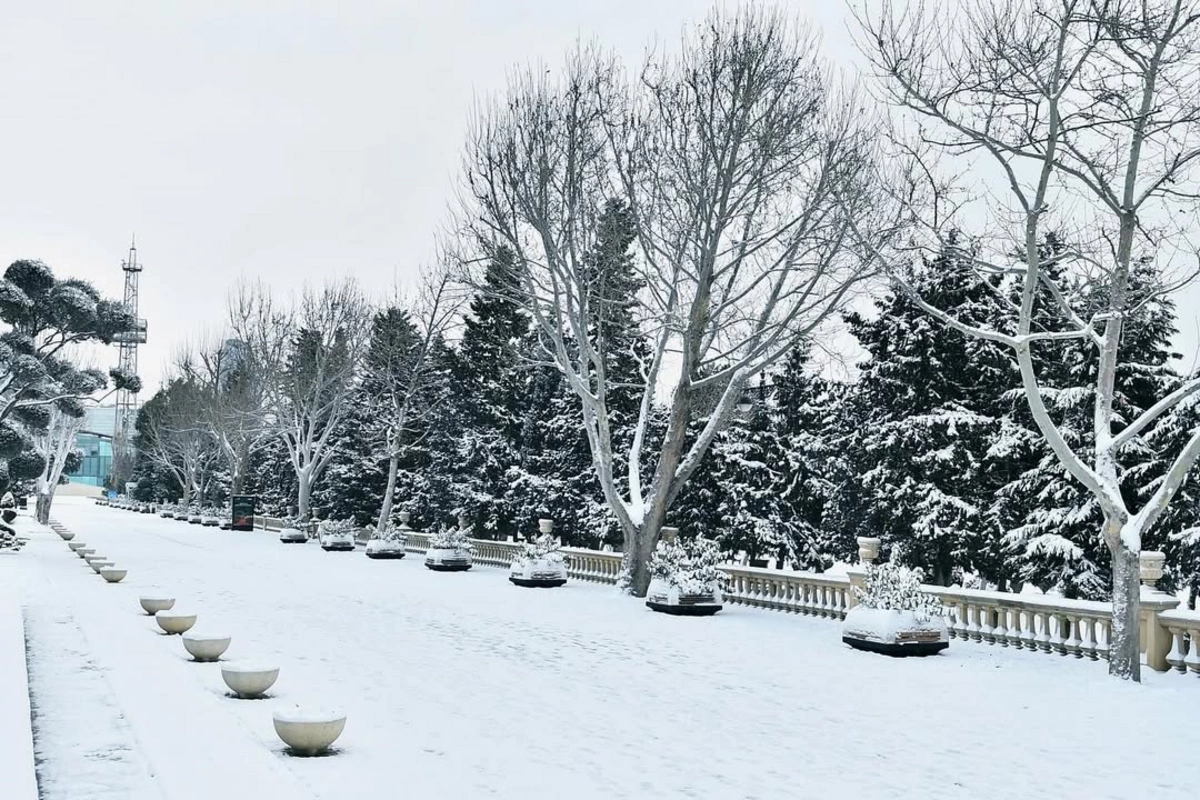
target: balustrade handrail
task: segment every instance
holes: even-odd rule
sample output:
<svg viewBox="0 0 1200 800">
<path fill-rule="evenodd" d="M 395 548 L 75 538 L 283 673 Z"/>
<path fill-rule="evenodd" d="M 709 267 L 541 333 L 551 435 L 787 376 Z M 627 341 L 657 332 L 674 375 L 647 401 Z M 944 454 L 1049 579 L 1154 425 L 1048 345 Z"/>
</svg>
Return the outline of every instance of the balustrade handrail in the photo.
<svg viewBox="0 0 1200 800">
<path fill-rule="evenodd" d="M 1032 610 L 1051 612 L 1057 611 L 1100 616 L 1111 616 L 1111 604 L 1100 601 L 1091 601 L 1040 595 L 1023 594 L 923 584 L 922 590 L 952 604 L 963 602 L 985 605 L 996 605 L 1001 604 L 1011 609 Z"/>
</svg>

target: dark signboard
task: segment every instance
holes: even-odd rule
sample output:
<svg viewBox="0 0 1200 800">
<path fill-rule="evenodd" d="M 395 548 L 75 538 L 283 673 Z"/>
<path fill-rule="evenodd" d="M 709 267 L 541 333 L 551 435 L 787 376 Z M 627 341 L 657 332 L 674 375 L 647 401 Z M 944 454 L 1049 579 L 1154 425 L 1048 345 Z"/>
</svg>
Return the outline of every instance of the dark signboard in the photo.
<svg viewBox="0 0 1200 800">
<path fill-rule="evenodd" d="M 248 495 L 236 495 L 232 497 L 232 514 L 231 529 L 237 531 L 252 531 L 254 527 L 254 518 L 256 511 L 256 496 Z"/>
</svg>

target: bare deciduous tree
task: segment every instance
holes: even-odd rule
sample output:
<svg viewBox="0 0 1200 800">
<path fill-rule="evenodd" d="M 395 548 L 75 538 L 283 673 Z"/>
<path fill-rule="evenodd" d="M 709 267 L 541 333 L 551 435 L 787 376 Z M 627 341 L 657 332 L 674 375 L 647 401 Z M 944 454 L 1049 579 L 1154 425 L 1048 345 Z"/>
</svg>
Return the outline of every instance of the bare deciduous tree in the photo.
<svg viewBox="0 0 1200 800">
<path fill-rule="evenodd" d="M 75 445 L 76 436 L 83 426 L 85 419 L 82 408 L 72 409 L 80 414 L 68 413 L 59 405 L 50 405 L 49 410 L 49 425 L 44 429 L 35 431 L 32 436 L 36 451 L 44 460 L 42 471 L 35 480 L 36 501 L 35 516 L 39 524 L 48 524 L 51 507 L 56 490 Z"/>
<path fill-rule="evenodd" d="M 451 329 L 461 307 L 461 297 L 455 290 L 451 272 L 444 263 L 423 273 L 419 291 L 408 310 L 399 302 L 379 312 L 372 327 L 372 339 L 364 361 L 364 389 L 369 395 L 368 402 L 382 422 L 380 445 L 388 462 L 388 475 L 377 523 L 377 530 L 384 530 L 390 522 L 400 462 L 407 448 L 415 444 L 427 420 L 438 408 L 439 393 L 434 391 L 436 378 L 435 349 Z"/>
<path fill-rule="evenodd" d="M 869 247 L 894 268 L 909 258 L 944 246 L 952 229 L 970 230 L 976 238 L 964 252 L 983 281 L 1016 283 L 1016 301 L 1000 296 L 1011 324 L 990 329 L 968 324 L 916 297 L 925 310 L 963 332 L 1011 347 L 1018 362 L 1026 399 L 1041 434 L 1068 472 L 1093 495 L 1104 513 L 1102 536 L 1113 558 L 1113 621 L 1109 657 L 1112 675 L 1139 680 L 1139 555 L 1142 539 L 1159 518 L 1200 454 L 1200 429 L 1172 459 L 1168 471 L 1141 509 L 1131 509 L 1121 491 L 1120 452 L 1149 430 L 1177 403 L 1200 389 L 1200 380 L 1191 379 L 1133 420 L 1114 415 L 1114 393 L 1124 321 L 1156 293 L 1171 292 L 1189 277 L 1195 257 L 1196 163 L 1200 153 L 1200 7 L 1187 0 L 1010 0 L 1001 3 L 899 8 L 885 1 L 877 12 L 861 14 L 862 45 L 884 80 L 889 101 L 917 131 L 897 138 L 892 164 L 903 163 L 890 180 L 899 252 Z M 1042 342 L 1064 339 L 1086 341 L 1095 360 L 1094 452 L 1073 450 L 1047 408 L 1031 351 Z M 1072 281 L 1090 280 L 1107 302 L 1097 313 L 1083 310 L 1060 275 Z M 1141 294 L 1130 278 L 1133 263 L 1154 260 L 1159 281 Z M 1048 259 L 1041 245 L 1050 231 L 1064 232 L 1065 247 Z M 994 171 L 1003 190 L 990 195 L 979 175 Z M 1057 315 L 1060 324 L 1039 328 L 1037 313 Z"/>
<path fill-rule="evenodd" d="M 266 392 L 267 417 L 286 448 L 298 482 L 297 511 L 302 518 L 309 518 L 311 490 L 336 451 L 336 430 L 344 418 L 370 335 L 371 306 L 355 282 L 349 279 L 314 290 L 305 290 L 295 310 L 277 310 L 268 293 L 260 288 L 245 293 L 243 306 L 232 322 L 236 336 L 259 358 Z"/>
<path fill-rule="evenodd" d="M 648 561 L 674 500 L 732 414 L 751 377 L 765 369 L 803 337 L 812 336 L 869 275 L 850 245 L 849 219 L 870 213 L 863 161 L 867 135 L 855 94 L 838 91 L 817 56 L 814 34 L 777 13 L 753 9 L 730 16 L 717 12 L 685 42 L 680 57 L 650 57 L 636 85 L 624 86 L 617 66 L 590 51 L 571 58 L 560 80 L 537 71 L 515 77 L 505 98 L 480 112 L 466 153 L 468 224 L 480 240 L 508 247 L 517 255 L 518 298 L 533 320 L 548 357 L 581 400 L 584 427 L 604 495 L 624 531 L 625 575 L 631 592 L 643 596 L 649 583 Z M 642 364 L 640 412 L 630 446 L 620 459 L 608 403 L 611 387 L 604 339 L 595 335 L 605 308 L 598 300 L 588 256 L 596 244 L 595 222 L 606 200 L 626 200 L 639 227 L 638 267 L 644 288 L 638 297 L 637 322 L 651 346 Z M 651 436 L 651 417 L 664 399 L 667 405 L 667 430 L 661 441 Z M 653 463 L 653 475 L 642 474 L 645 462 Z"/>
</svg>

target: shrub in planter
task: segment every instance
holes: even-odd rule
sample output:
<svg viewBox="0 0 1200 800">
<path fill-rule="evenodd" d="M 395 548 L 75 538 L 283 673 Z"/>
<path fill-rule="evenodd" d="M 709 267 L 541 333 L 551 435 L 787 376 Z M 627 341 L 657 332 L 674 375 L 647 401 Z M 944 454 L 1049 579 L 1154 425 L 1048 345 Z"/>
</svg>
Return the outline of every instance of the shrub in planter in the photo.
<svg viewBox="0 0 1200 800">
<path fill-rule="evenodd" d="M 308 536 L 305 530 L 306 523 L 299 518 L 291 517 L 285 517 L 282 522 L 282 528 L 280 534 L 280 541 L 284 543 L 304 543 L 308 541 Z"/>
<path fill-rule="evenodd" d="M 407 511 L 400 514 L 401 523 L 399 527 L 388 525 L 381 530 L 377 530 L 373 533 L 366 546 L 366 556 L 373 559 L 400 559 L 404 557 L 406 552 L 409 515 Z"/>
<path fill-rule="evenodd" d="M 473 545 L 469 536 L 469 530 L 466 526 L 458 528 L 444 528 L 431 536 L 425 560 L 425 567 L 438 571 L 464 571 L 471 568 Z"/>
<path fill-rule="evenodd" d="M 842 625 L 843 641 L 854 648 L 896 656 L 920 656 L 936 654 L 949 646 L 949 638 L 940 600 L 921 590 L 922 572 L 891 563 L 867 565 L 865 589 L 855 589 L 858 604 L 847 613 Z"/>
<path fill-rule="evenodd" d="M 321 522 L 318 527 L 319 538 L 322 549 L 329 551 L 351 551 L 355 549 L 357 528 L 353 520 L 327 520 Z"/>
<path fill-rule="evenodd" d="M 724 557 L 715 540 L 698 537 L 687 542 L 676 539 L 677 530 L 664 527 L 663 535 L 650 561 L 651 580 L 647 594 L 646 605 L 655 611 L 677 615 L 706 616 L 717 613 L 723 606 L 722 592 L 728 577 L 718 568 Z"/>
<path fill-rule="evenodd" d="M 539 535 L 531 541 L 523 544 L 522 552 L 515 557 L 511 566 L 509 579 L 513 584 L 524 587 L 552 588 L 564 585 L 567 581 L 566 559 L 561 551 L 561 540 L 552 534 L 553 522 L 542 518 L 539 522 Z"/>
<path fill-rule="evenodd" d="M 186 516 L 187 522 L 190 524 L 202 525 L 203 517 L 200 507 L 195 504 L 188 507 Z"/>
<path fill-rule="evenodd" d="M 218 527 L 221 519 L 221 513 L 219 509 L 210 506 L 203 509 L 201 513 L 201 525 L 208 527 Z"/>
</svg>

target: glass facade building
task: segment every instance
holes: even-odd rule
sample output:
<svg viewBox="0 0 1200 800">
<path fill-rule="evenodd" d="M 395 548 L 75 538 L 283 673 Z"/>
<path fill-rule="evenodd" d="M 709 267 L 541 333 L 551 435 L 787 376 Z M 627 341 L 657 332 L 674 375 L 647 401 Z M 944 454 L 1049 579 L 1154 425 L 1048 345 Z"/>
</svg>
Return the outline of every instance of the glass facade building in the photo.
<svg viewBox="0 0 1200 800">
<path fill-rule="evenodd" d="M 111 406 L 100 406 L 88 409 L 83 428 L 76 437 L 76 448 L 83 453 L 81 468 L 68 476 L 71 482 L 96 486 L 103 486 L 110 473 L 112 464 L 112 437 L 115 424 L 115 408 Z"/>
</svg>

